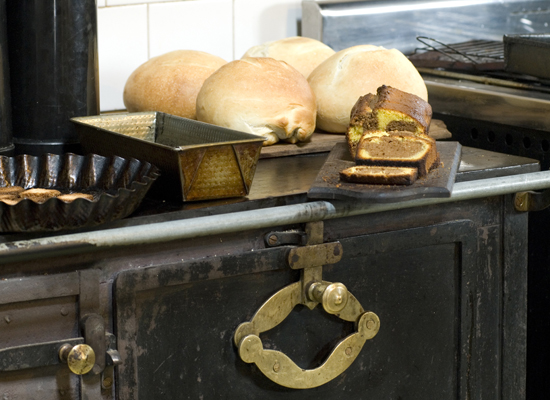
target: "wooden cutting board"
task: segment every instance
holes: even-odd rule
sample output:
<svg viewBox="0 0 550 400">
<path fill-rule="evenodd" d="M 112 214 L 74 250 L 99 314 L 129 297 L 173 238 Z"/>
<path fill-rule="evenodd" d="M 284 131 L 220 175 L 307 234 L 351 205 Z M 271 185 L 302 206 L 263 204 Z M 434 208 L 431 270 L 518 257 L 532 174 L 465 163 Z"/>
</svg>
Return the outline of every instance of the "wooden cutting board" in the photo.
<svg viewBox="0 0 550 400">
<path fill-rule="evenodd" d="M 355 164 L 351 157 L 346 143 L 341 143 L 334 146 L 327 159 L 318 174 L 308 193 L 308 198 L 330 200 L 337 199 L 344 200 L 353 199 L 373 203 L 387 203 L 422 198 L 432 197 L 437 198 L 450 197 L 460 162 L 461 154 L 461 145 L 455 141 L 442 141 L 437 143 L 437 149 L 439 153 L 441 164 L 426 176 L 418 179 L 411 185 L 381 185 L 359 184 L 340 181 L 339 172 Z"/>
<path fill-rule="evenodd" d="M 274 145 L 262 147 L 260 159 L 269 158 L 289 156 L 303 154 L 309 154 L 325 152 L 330 152 L 336 143 L 344 143 L 346 139 L 344 134 L 338 134 L 315 132 L 308 141 L 295 144 L 280 142 Z M 437 140 L 449 139 L 453 136 L 447 129 L 443 121 L 439 120 L 432 120 L 429 131 L 429 135 Z"/>
</svg>

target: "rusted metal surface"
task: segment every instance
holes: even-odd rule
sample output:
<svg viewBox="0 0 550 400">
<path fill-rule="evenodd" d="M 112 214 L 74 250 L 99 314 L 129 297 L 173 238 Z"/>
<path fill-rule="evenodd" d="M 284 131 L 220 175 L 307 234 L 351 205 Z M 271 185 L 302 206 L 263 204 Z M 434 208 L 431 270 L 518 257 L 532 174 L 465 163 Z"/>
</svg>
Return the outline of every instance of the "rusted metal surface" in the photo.
<svg viewBox="0 0 550 400">
<path fill-rule="evenodd" d="M 442 348 L 440 357 L 433 366 L 439 373 L 434 375 L 434 390 L 451 387 L 457 382 L 443 382 L 436 377 L 457 372 L 449 346 L 455 346 L 456 298 L 450 291 L 459 282 L 476 282 L 481 298 L 466 296 L 462 306 L 476 328 L 484 332 L 483 340 L 470 335 L 469 319 L 463 316 L 466 341 L 462 348 L 484 353 L 483 360 L 495 359 L 490 354 L 496 343 L 486 341 L 499 333 L 493 325 L 497 291 L 500 230 L 500 198 L 488 203 L 482 199 L 468 201 L 463 206 L 448 204 L 408 211 L 409 217 L 424 228 L 362 236 L 369 228 L 376 231 L 395 230 L 407 225 L 403 210 L 385 216 L 380 213 L 330 220 L 324 223 L 325 228 L 310 234 L 318 241 L 335 234 L 335 226 L 339 226 L 337 234 L 344 238 L 344 258 L 324 273 L 332 280 L 340 274 L 352 293 L 371 305 L 371 301 L 384 311 L 380 319 L 400 326 L 382 346 L 369 347 L 367 359 L 373 355 L 378 360 L 387 360 L 392 351 L 414 357 L 419 356 L 406 345 L 410 340 L 424 344 L 426 332 L 410 328 L 431 322 L 438 327 L 427 335 L 433 341 L 424 348 Z M 230 386 L 224 385 L 226 398 L 239 389 L 267 397 L 273 389 L 247 373 L 235 361 L 230 335 L 236 324 L 248 316 L 242 314 L 243 308 L 254 310 L 263 297 L 298 277 L 297 271 L 286 272 L 287 248 L 255 249 L 231 256 L 212 256 L 212 252 L 204 251 L 202 260 L 182 259 L 197 242 L 174 243 L 172 251 L 181 261 L 170 264 L 165 263 L 167 249 L 155 255 L 156 267 L 142 268 L 143 260 L 119 256 L 113 262 L 125 265 L 125 271 L 118 275 L 115 289 L 119 346 L 124 364 L 118 367 L 123 379 L 116 382 L 122 398 L 150 398 L 155 395 L 178 395 L 173 391 L 184 388 L 187 393 L 216 397 L 220 388 L 215 385 L 205 385 L 200 382 L 232 382 Z M 324 327 L 322 335 L 305 339 L 306 355 L 291 349 L 292 356 L 309 368 L 317 352 L 333 339 L 351 333 L 350 327 Z M 481 360 L 463 364 L 469 372 L 463 376 L 475 390 L 487 391 L 493 382 L 494 364 L 480 366 Z M 266 342 L 273 346 L 281 346 L 305 326 L 290 315 L 290 328 L 270 333 Z M 399 378 L 407 375 L 407 367 L 396 356 L 373 371 L 381 382 L 391 381 L 393 374 L 376 375 L 391 369 Z M 360 371 L 350 370 L 341 382 L 360 381 L 361 394 L 368 389 L 368 381 L 361 378 L 372 366 L 359 358 Z M 425 298 L 430 298 L 429 309 L 437 313 L 415 313 L 413 305 L 422 303 Z M 474 218 L 480 226 L 479 233 L 468 223 L 456 222 L 462 215 Z M 198 315 L 208 315 L 208 331 L 200 330 L 201 320 Z M 460 264 L 470 272 L 463 276 L 455 269 L 457 253 Z M 326 318 L 315 321 L 313 311 L 303 324 L 326 323 Z M 488 280 L 485 287 L 471 277 L 477 272 Z M 453 219 L 446 228 L 444 224 L 430 225 L 430 220 Z M 516 310 L 509 324 L 521 320 L 521 309 Z M 475 252 L 478 247 L 491 252 L 482 258 Z M 333 390 L 341 394 L 343 387 L 338 382 Z M 486 379 L 482 389 L 475 384 Z M 227 374 L 238 374 L 237 381 Z M 508 306 L 517 307 L 514 299 Z M 489 269 L 494 275 L 484 275 Z M 516 350 L 511 344 L 507 351 Z M 423 358 L 414 358 L 422 364 Z M 179 335 L 171 334 L 176 328 Z"/>
<path fill-rule="evenodd" d="M 348 237 L 343 241 L 344 256 L 340 262 L 324 271 L 333 280 L 342 280 L 354 295 L 376 310 L 384 324 L 384 336 L 381 332 L 343 376 L 323 387 L 322 393 L 327 396 L 345 393 L 348 398 L 359 399 L 367 392 L 385 399 L 387 394 L 419 393 L 427 398 L 436 393 L 454 393 L 457 399 L 480 393 L 489 394 L 498 380 L 492 344 L 472 333 L 479 329 L 491 335 L 501 329 L 493 313 L 500 307 L 497 287 L 500 281 L 496 274 L 485 284 L 492 288 L 476 297 L 486 262 L 499 252 L 498 235 L 485 244 L 479 243 L 475 223 L 468 221 L 454 221 L 410 230 L 396 231 L 366 236 Z M 282 395 L 289 398 L 314 399 L 322 395 L 319 390 L 309 388 L 306 392 L 282 391 L 239 361 L 233 350 L 232 329 L 245 318 L 283 283 L 296 280 L 296 274 L 290 276 L 283 267 L 277 268 L 278 259 L 286 253 L 286 248 L 265 249 L 234 257 L 219 257 L 123 272 L 116 281 L 117 321 L 125 364 L 119 371 L 119 398 L 124 399 L 148 398 L 154 395 L 177 396 L 176 390 L 192 393 L 194 397 L 215 398 L 223 393 L 226 398 L 249 396 L 269 398 Z M 271 348 L 284 351 L 303 368 L 313 368 L 332 348 L 326 344 L 352 332 L 350 327 L 335 328 L 314 318 L 318 311 L 291 313 L 286 325 L 264 333 L 262 341 Z M 198 315 L 209 314 L 208 330 L 201 329 Z M 221 265 L 234 265 L 220 275 L 201 273 L 212 270 L 220 271 Z M 175 325 L 180 333 L 176 340 L 166 327 Z M 368 225 L 369 216 L 362 216 L 358 224 Z M 430 384 L 417 385 L 430 375 Z M 482 257 L 478 251 L 478 246 L 489 253 Z M 224 385 L 208 385 L 214 381 L 223 381 Z M 426 352 L 433 351 L 438 355 L 426 357 Z M 409 368 L 413 359 L 418 371 Z M 310 323 L 318 329 L 305 329 Z M 481 360 L 471 354 L 484 354 Z M 197 360 L 181 364 L 180 360 Z"/>
<path fill-rule="evenodd" d="M 104 374 L 74 378 L 61 366 L 0 373 L 0 393 L 31 399 L 112 399 L 116 390 L 120 399 L 190 396 L 194 398 L 236 398 L 259 397 L 318 398 L 322 393 L 280 392 L 239 361 L 232 342 L 233 330 L 278 289 L 299 280 L 301 272 L 287 268 L 289 250 L 306 236 L 309 246 L 338 240 L 344 248 L 340 262 L 324 267 L 323 280 L 345 282 L 346 287 L 379 315 L 387 336 L 378 335 L 376 347 L 367 342 L 368 350 L 327 390 L 335 396 L 363 399 L 366 392 L 381 398 L 405 396 L 417 387 L 427 399 L 443 393 L 457 393 L 457 398 L 477 397 L 490 398 L 500 376 L 506 376 L 508 399 L 516 399 L 521 389 L 522 337 L 524 333 L 525 243 L 510 235 L 511 230 L 520 235 L 525 231 L 527 213 L 514 213 L 512 196 L 494 194 L 489 198 L 479 198 L 458 190 L 456 195 L 463 200 L 379 210 L 348 203 L 314 202 L 304 209 L 305 196 L 271 200 L 274 207 L 261 208 L 263 201 L 157 216 L 119 221 L 118 228 L 15 241 L 3 244 L 4 248 L 34 253 L 20 264 L 9 261 L 2 267 L 5 280 L 0 282 L 0 337 L 16 346 L 80 336 L 80 315 L 96 312 L 104 318 L 106 329 L 116 328 L 118 342 L 107 347 L 107 353 L 118 348 L 122 364 Z M 353 332 L 353 325 L 319 313 L 317 308 L 291 313 L 285 323 L 266 333 L 264 343 L 289 355 L 304 369 L 320 364 L 336 338 L 343 338 Z M 468 166 L 469 187 L 476 193 L 476 178 L 498 163 L 493 160 L 476 170 L 474 163 Z M 283 242 L 272 248 L 265 241 L 269 232 L 291 232 L 289 248 Z M 238 236 L 225 222 L 255 217 L 257 221 L 241 225 Z M 145 227 L 156 230 L 151 237 L 165 240 L 146 242 Z M 304 228 L 295 215 L 306 219 L 319 218 Z M 532 171 L 532 162 L 512 172 Z M 503 280 L 507 279 L 505 300 L 501 297 Z M 496 175 L 509 170 L 502 166 L 491 172 Z M 507 275 L 499 273 L 504 256 Z M 201 236 L 198 224 L 205 224 L 206 236 Z M 118 356 L 106 356 L 106 368 Z M 219 231 L 213 229 L 215 219 L 223 224 Z M 179 237 L 185 224 L 193 228 Z M 495 349 L 506 349 L 503 357 L 496 355 Z M 161 228 L 175 229 L 162 237 Z M 76 271 L 91 270 L 93 275 L 82 275 Z M 418 385 L 428 376 L 430 384 Z M 51 253 L 34 252 L 41 247 Z M 436 354 L 427 361 L 426 352 Z M 295 216 L 277 215 L 291 211 Z M 306 331 L 303 341 L 295 339 Z M 236 208 L 236 214 L 223 215 Z M 139 234 L 134 242 L 132 232 Z"/>
</svg>

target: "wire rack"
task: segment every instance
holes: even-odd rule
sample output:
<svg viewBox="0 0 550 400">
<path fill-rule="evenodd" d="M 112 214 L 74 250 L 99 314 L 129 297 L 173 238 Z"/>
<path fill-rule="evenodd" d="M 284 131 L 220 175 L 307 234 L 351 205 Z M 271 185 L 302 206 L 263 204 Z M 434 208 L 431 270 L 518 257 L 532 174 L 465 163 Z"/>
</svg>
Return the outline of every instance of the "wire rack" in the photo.
<svg viewBox="0 0 550 400">
<path fill-rule="evenodd" d="M 511 73 L 505 70 L 506 66 L 504 43 L 500 41 L 480 40 L 473 40 L 457 43 L 447 44 L 435 39 L 419 35 L 416 39 L 425 46 L 417 49 L 408 57 L 421 73 L 442 76 L 449 78 L 467 80 L 492 85 L 520 89 L 533 90 L 550 93 L 550 81 L 534 77 Z"/>
<path fill-rule="evenodd" d="M 426 47 L 417 48 L 413 54 L 409 57 L 415 66 L 433 68 L 443 68 L 463 70 L 501 70 L 505 67 L 504 48 L 503 43 L 499 41 L 483 40 L 472 40 L 464 42 L 449 44 L 444 43 L 433 38 L 422 36 L 415 38 Z"/>
</svg>

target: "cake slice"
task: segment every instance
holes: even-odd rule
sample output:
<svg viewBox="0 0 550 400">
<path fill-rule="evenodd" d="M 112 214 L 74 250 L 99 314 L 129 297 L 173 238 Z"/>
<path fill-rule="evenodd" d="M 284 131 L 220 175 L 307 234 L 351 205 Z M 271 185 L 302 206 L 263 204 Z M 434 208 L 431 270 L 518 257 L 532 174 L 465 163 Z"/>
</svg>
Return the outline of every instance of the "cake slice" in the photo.
<svg viewBox="0 0 550 400">
<path fill-rule="evenodd" d="M 398 185 L 410 185 L 415 182 L 418 176 L 418 172 L 417 168 L 405 167 L 393 167 L 375 166 L 360 165 L 356 166 L 350 167 L 340 171 L 340 179 L 344 181 L 352 183 L 375 184 Z"/>
<path fill-rule="evenodd" d="M 350 153 L 351 154 L 353 158 L 355 158 L 357 151 L 357 146 L 362 136 L 363 137 L 374 137 L 389 136 L 391 132 L 387 132 L 383 130 L 374 130 L 370 131 L 364 132 L 357 138 L 353 138 L 353 140 L 349 140 L 349 135 L 348 138 L 348 146 Z M 350 130 L 348 130 L 349 134 Z M 354 132 L 358 132 L 358 130 Z"/>
<path fill-rule="evenodd" d="M 355 159 L 357 165 L 407 167 L 416 168 L 418 171 L 418 177 L 422 177 L 428 174 L 428 172 L 439 164 L 439 156 L 434 142 L 415 135 L 406 135 L 395 134 L 387 136 L 370 137 L 366 136 L 362 137 L 357 147 L 357 151 Z"/>
<path fill-rule="evenodd" d="M 352 156 L 360 139 L 365 133 L 375 131 L 406 131 L 422 137 L 428 138 L 428 131 L 432 116 L 432 109 L 429 103 L 417 96 L 389 86 L 382 85 L 377 90 L 376 94 L 369 93 L 359 98 L 350 113 L 350 123 L 346 135 L 349 149 Z"/>
</svg>

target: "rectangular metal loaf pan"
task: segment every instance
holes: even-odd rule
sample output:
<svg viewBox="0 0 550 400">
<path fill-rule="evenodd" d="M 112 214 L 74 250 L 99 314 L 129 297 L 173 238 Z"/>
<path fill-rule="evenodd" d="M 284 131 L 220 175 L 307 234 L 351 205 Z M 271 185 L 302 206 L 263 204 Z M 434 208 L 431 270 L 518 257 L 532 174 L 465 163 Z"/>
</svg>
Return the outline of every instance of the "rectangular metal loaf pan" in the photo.
<svg viewBox="0 0 550 400">
<path fill-rule="evenodd" d="M 159 112 L 138 112 L 71 118 L 77 129 L 83 150 L 106 156 L 117 155 L 123 157 L 131 157 L 152 163 L 160 169 L 161 175 L 151 191 L 161 191 L 170 196 L 180 196 L 183 201 L 193 201 L 245 196 L 249 193 L 264 139 L 258 136 Z"/>
</svg>

